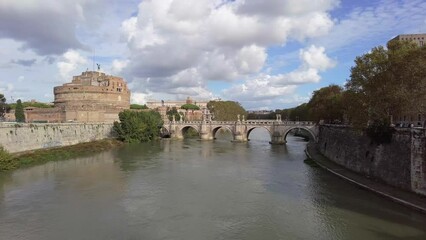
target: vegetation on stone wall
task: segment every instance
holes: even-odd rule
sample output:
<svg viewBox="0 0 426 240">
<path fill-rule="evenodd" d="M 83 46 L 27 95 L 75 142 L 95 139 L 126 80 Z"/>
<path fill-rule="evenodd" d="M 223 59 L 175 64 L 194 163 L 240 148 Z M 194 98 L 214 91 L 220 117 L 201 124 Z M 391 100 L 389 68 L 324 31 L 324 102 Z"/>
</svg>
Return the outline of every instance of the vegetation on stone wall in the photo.
<svg viewBox="0 0 426 240">
<path fill-rule="evenodd" d="M 20 99 L 18 99 L 16 104 L 15 115 L 16 122 L 25 122 L 25 118 L 24 109 L 22 103 Z"/>
<path fill-rule="evenodd" d="M 245 109 L 237 102 L 231 101 L 212 101 L 208 102 L 207 107 L 212 114 L 213 114 L 214 118 L 213 120 L 220 121 L 236 121 L 237 119 L 237 115 L 244 116 L 246 120 L 247 118 L 247 113 Z"/>
<path fill-rule="evenodd" d="M 144 112 L 137 112 L 126 110 L 119 113 L 120 122 L 114 122 L 113 130 L 115 131 L 117 135 L 119 140 L 130 143 L 135 142 L 141 142 L 154 140 L 160 136 L 160 130 L 163 124 L 163 122 L 159 113 L 154 111 Z"/>
<path fill-rule="evenodd" d="M 138 104 L 130 104 L 130 109 L 147 109 L 149 108 L 145 105 L 147 104 L 142 105 Z"/>
<path fill-rule="evenodd" d="M 52 161 L 56 161 L 69 159 L 77 157 L 87 156 L 92 154 L 111 149 L 112 147 L 121 146 L 123 143 L 117 140 L 111 139 L 104 139 L 106 140 L 101 140 L 68 146 L 57 148 L 43 149 L 32 151 L 17 155 L 15 153 L 14 155 L 10 154 L 1 147 L 0 148 L 0 171 L 6 171 L 15 169 L 25 167 L 33 166 L 39 164 L 43 164 Z"/>
<path fill-rule="evenodd" d="M 38 102 L 22 102 L 23 109 L 24 108 L 28 107 L 43 108 L 52 108 L 55 106 L 52 104 L 50 104 Z M 16 109 L 17 103 L 11 103 L 9 105 L 11 109 Z"/>
<path fill-rule="evenodd" d="M 17 161 L 13 161 L 13 157 L 1 146 L 0 147 L 0 171 L 8 170 L 16 168 L 17 163 L 15 162 Z"/>
<path fill-rule="evenodd" d="M 386 143 L 390 143 L 392 139 L 392 136 L 395 131 L 394 127 L 390 127 L 390 122 L 386 119 L 382 120 L 374 120 L 365 130 L 368 137 L 376 143 L 379 144 Z"/>
</svg>

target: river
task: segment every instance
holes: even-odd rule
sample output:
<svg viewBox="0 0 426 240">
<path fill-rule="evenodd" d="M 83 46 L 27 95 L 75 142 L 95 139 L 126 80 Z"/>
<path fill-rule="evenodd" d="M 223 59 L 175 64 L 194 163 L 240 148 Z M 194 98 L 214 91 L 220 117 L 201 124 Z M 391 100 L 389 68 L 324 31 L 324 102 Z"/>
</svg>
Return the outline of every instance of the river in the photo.
<svg viewBox="0 0 426 240">
<path fill-rule="evenodd" d="M 49 163 L 0 175 L 0 239 L 10 240 L 55 239 L 183 239 L 187 240 L 232 239 L 251 239 L 255 240 L 284 239 L 426 239 L 426 216 L 343 181 L 322 169 L 304 163 L 306 143 L 299 138 L 288 136 L 286 146 L 271 146 L 266 131 L 256 129 L 252 132 L 249 143 L 230 143 L 230 136 L 225 134 L 213 142 L 206 142 L 189 139 L 181 141 L 164 141 L 126 146 L 89 157 Z"/>
</svg>

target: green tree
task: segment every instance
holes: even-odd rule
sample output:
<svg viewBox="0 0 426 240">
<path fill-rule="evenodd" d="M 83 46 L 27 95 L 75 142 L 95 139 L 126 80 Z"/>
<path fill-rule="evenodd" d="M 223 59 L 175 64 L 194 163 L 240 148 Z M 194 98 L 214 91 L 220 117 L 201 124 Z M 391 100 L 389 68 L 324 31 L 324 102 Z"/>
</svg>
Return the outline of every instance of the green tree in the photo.
<svg viewBox="0 0 426 240">
<path fill-rule="evenodd" d="M 114 122 L 114 128 L 113 128 L 117 135 L 119 140 L 126 142 L 142 142 L 154 140 L 160 136 L 160 130 L 163 124 L 163 122 L 159 113 L 154 111 L 144 112 L 138 112 L 127 110 L 119 113 L 120 122 Z"/>
<path fill-rule="evenodd" d="M 246 120 L 247 118 L 247 113 L 245 109 L 237 102 L 231 101 L 212 101 L 208 102 L 207 107 L 209 110 L 214 116 L 214 120 L 223 121 L 236 121 L 237 119 L 237 115 L 244 116 Z"/>
<path fill-rule="evenodd" d="M 307 102 L 302 104 L 292 109 L 291 110 L 289 113 L 289 120 L 292 121 L 309 121 L 311 120 L 310 115 L 310 113 Z"/>
<path fill-rule="evenodd" d="M 342 122 L 343 120 L 343 113 L 344 111 L 342 101 L 343 88 L 337 85 L 329 85 L 313 92 L 313 94 L 307 106 L 311 117 L 314 121 L 318 122 L 323 119 L 326 123 L 332 123 L 337 121 Z"/>
<path fill-rule="evenodd" d="M 397 41 L 395 42 L 390 42 L 387 49 L 380 46 L 372 49 L 369 53 L 360 56 L 355 59 L 355 65 L 351 70 L 351 75 L 345 86 L 347 91 L 344 95 L 344 101 L 347 108 L 346 114 L 351 121 L 356 125 L 363 128 L 374 121 L 376 125 L 382 125 L 377 122 L 385 123 L 389 123 L 390 115 L 397 115 L 408 110 L 414 110 L 420 113 L 424 113 L 425 111 L 426 72 L 424 67 L 426 63 L 426 47 L 417 47 L 414 43 L 403 41 Z M 358 110 L 362 108 L 365 110 Z"/>
<path fill-rule="evenodd" d="M 16 122 L 25 122 L 25 118 L 24 109 L 22 103 L 20 99 L 18 99 L 16 104 L 15 115 Z"/>
<path fill-rule="evenodd" d="M 188 103 L 183 105 L 182 104 L 181 109 L 190 110 L 198 110 L 200 109 L 197 105 Z"/>
<path fill-rule="evenodd" d="M 169 120 L 171 121 L 173 120 L 173 116 L 175 116 L 175 121 L 180 121 L 181 117 L 181 116 L 177 110 L 177 108 L 175 107 L 173 107 L 166 112 L 167 115 Z"/>
<path fill-rule="evenodd" d="M 6 112 L 7 112 L 9 108 L 7 104 L 6 103 L 6 99 L 4 95 L 0 93 L 0 120 L 3 120 Z"/>
</svg>

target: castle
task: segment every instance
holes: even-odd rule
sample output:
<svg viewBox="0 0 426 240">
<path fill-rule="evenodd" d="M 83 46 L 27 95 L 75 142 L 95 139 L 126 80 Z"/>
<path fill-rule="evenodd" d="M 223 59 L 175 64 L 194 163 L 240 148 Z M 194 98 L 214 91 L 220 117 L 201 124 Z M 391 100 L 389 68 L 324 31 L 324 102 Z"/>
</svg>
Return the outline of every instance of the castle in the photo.
<svg viewBox="0 0 426 240">
<path fill-rule="evenodd" d="M 119 77 L 113 76 L 97 71 L 87 71 L 78 76 L 74 76 L 71 83 L 66 83 L 61 86 L 54 87 L 54 108 L 37 108 L 29 107 L 25 108 L 26 122 L 113 122 L 118 120 L 118 113 L 126 109 L 130 109 L 130 92 L 125 81 Z M 15 113 L 9 113 L 9 116 Z"/>
</svg>

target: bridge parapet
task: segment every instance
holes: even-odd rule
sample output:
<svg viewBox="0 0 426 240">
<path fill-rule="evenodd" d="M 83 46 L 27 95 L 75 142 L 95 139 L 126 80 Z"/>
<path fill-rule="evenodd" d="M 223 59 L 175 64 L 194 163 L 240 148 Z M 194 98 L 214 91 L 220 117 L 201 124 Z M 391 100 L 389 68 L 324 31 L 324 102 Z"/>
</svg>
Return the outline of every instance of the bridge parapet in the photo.
<svg viewBox="0 0 426 240">
<path fill-rule="evenodd" d="M 314 126 L 315 124 L 314 122 L 308 121 L 286 121 L 266 120 L 248 120 L 244 121 L 173 121 L 167 122 L 166 124 L 188 125 L 191 124 L 210 124 L 219 125 L 223 124 L 228 125 L 240 124 L 251 125 L 283 125 L 292 126 L 296 125 L 309 126 Z"/>
</svg>

